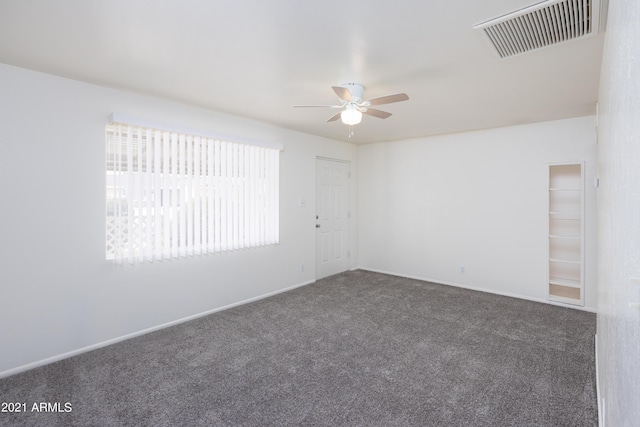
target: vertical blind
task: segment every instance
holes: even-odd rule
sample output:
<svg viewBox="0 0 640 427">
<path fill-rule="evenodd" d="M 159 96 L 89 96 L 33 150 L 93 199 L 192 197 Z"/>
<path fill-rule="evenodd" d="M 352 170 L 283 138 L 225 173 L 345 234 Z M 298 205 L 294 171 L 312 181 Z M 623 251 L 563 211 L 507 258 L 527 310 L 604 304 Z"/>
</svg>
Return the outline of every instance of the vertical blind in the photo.
<svg viewBox="0 0 640 427">
<path fill-rule="evenodd" d="M 279 243 L 279 149 L 253 145 L 120 123 L 110 123 L 106 128 L 107 223 L 106 232 L 106 258 L 119 263 L 136 263 L 251 248 Z"/>
</svg>

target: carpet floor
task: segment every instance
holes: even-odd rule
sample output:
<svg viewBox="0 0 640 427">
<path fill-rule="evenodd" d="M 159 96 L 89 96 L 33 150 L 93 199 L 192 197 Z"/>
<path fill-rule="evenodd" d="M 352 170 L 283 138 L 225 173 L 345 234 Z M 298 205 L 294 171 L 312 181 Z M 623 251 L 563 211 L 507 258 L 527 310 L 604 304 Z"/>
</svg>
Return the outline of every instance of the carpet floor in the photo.
<svg viewBox="0 0 640 427">
<path fill-rule="evenodd" d="M 0 412 L 0 426 L 581 426 L 597 426 L 594 347 L 596 315 L 588 312 L 359 270 L 336 275 L 285 293 L 217 313 L 0 380 L 0 402 L 25 403 L 26 413 Z M 32 410 L 44 401 L 53 412 Z"/>
</svg>

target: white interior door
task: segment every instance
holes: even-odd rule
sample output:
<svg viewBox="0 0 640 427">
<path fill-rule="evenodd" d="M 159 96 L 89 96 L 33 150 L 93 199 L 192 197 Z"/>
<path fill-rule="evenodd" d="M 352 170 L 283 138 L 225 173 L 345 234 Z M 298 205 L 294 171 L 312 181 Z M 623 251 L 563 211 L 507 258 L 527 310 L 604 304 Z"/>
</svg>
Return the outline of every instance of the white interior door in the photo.
<svg viewBox="0 0 640 427">
<path fill-rule="evenodd" d="M 316 205 L 316 275 L 318 279 L 345 271 L 349 268 L 350 248 L 349 244 L 350 208 L 350 163 L 317 158 Z"/>
</svg>

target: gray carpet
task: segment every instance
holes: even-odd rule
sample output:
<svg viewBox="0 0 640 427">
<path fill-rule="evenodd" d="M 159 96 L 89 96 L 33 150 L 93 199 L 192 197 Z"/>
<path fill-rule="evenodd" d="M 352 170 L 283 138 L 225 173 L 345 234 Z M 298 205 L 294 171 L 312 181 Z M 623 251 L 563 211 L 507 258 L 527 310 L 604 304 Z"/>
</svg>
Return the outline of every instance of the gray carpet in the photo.
<svg viewBox="0 0 640 427">
<path fill-rule="evenodd" d="M 0 380 L 0 402 L 25 402 L 29 412 L 34 402 L 72 403 L 71 413 L 0 413 L 1 426 L 298 426 L 597 426 L 594 350 L 595 314 L 575 310 L 363 271 L 355 271 L 334 276 L 289 292 L 228 310 Z"/>
</svg>

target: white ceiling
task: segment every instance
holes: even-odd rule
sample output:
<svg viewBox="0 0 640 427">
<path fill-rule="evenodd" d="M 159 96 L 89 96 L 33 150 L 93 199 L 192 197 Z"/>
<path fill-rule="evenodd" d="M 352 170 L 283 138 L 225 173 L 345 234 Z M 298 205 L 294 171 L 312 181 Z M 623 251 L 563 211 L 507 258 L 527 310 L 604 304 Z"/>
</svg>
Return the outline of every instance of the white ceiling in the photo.
<svg viewBox="0 0 640 427">
<path fill-rule="evenodd" d="M 393 140 L 551 120 L 594 114 L 598 91 L 603 35 L 573 41 L 507 59 L 499 59 L 471 26 L 530 5 L 539 0 L 319 0 L 0 0 L 0 62 L 102 85 L 134 91 L 246 117 L 321 136 L 359 143 Z M 336 111 L 329 109 L 293 109 L 294 104 L 336 104 L 337 99 L 330 86 L 348 82 L 362 83 L 366 88 L 365 99 L 405 91 L 411 100 L 379 107 L 394 114 L 385 120 L 367 116 L 354 129 L 355 135 L 348 139 L 348 127 L 339 122 L 325 123 Z"/>
</svg>

